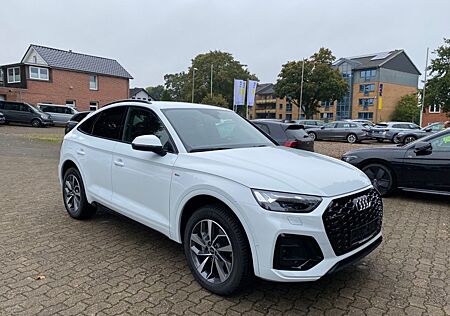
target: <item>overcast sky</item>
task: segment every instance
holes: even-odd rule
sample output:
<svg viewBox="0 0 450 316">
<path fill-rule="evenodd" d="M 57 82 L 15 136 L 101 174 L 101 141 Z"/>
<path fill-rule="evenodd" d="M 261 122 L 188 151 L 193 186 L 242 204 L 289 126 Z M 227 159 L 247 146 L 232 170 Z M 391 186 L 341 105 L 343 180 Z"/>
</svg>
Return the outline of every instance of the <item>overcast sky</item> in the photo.
<svg viewBox="0 0 450 316">
<path fill-rule="evenodd" d="M 215 50 L 229 51 L 263 82 L 274 82 L 283 63 L 290 60 L 298 60 L 311 55 L 321 47 L 330 48 L 336 57 L 352 56 L 403 48 L 423 74 L 427 46 L 433 49 L 443 43 L 443 37 L 450 37 L 450 0 L 378 0 L 374 1 L 348 0 L 239 0 L 166 0 L 156 1 L 81 0 L 72 1 L 52 0 L 1 0 L 0 64 L 19 62 L 30 43 L 116 59 L 136 78 L 130 82 L 130 86 L 144 87 L 163 83 L 163 74 L 185 71 L 197 54 Z"/>
</svg>

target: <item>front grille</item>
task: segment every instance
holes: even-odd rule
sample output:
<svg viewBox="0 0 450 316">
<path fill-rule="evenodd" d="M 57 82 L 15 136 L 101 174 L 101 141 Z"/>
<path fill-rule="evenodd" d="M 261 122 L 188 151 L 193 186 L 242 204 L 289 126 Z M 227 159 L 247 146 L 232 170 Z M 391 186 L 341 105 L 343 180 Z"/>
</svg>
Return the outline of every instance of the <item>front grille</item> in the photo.
<svg viewBox="0 0 450 316">
<path fill-rule="evenodd" d="M 381 231 L 383 210 L 382 200 L 378 192 L 374 189 L 370 189 L 365 191 L 355 194 L 337 199 L 332 201 L 324 213 L 322 217 L 328 238 L 336 255 L 342 255 L 358 247 L 363 243 L 373 237 Z M 368 197 L 365 200 L 364 196 Z"/>
</svg>

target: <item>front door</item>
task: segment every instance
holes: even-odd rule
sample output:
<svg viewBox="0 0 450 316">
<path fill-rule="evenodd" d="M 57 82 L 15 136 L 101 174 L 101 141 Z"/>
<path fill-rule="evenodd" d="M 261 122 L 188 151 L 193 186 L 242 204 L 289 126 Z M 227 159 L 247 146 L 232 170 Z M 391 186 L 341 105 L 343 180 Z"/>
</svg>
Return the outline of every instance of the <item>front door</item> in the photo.
<svg viewBox="0 0 450 316">
<path fill-rule="evenodd" d="M 432 146 L 431 150 L 420 153 L 416 153 L 413 146 L 407 151 L 404 160 L 404 170 L 403 174 L 406 180 L 405 183 L 405 187 L 446 192 L 450 192 L 450 132 L 435 137 L 435 138 L 429 140 Z"/>
<path fill-rule="evenodd" d="M 166 129 L 161 121 L 153 111 L 142 107 L 130 107 L 127 115 L 122 142 L 117 144 L 113 158 L 112 171 L 113 193 L 112 202 L 118 208 L 125 211 L 127 215 L 165 234 L 169 235 L 169 197 L 173 166 L 177 158 L 174 146 Z M 153 152 L 133 150 L 131 144 L 134 139 L 142 135 L 157 135 L 168 154 L 161 156 Z"/>
</svg>

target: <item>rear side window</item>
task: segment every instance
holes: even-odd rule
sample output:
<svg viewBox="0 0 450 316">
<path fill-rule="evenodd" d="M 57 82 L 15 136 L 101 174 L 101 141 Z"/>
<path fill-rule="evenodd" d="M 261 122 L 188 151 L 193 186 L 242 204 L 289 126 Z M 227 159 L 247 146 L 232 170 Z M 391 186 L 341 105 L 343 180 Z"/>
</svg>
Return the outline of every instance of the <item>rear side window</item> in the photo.
<svg viewBox="0 0 450 316">
<path fill-rule="evenodd" d="M 268 127 L 266 125 L 258 123 L 254 123 L 255 125 L 267 134 L 271 135 L 270 134 Z"/>
<path fill-rule="evenodd" d="M 74 115 L 71 119 L 73 121 L 79 122 L 86 117 L 89 112 L 86 112 L 82 113 L 78 113 Z"/>
<path fill-rule="evenodd" d="M 270 134 L 272 137 L 278 140 L 283 140 L 287 138 L 282 126 L 278 124 L 270 124 L 269 126 Z"/>
<path fill-rule="evenodd" d="M 78 130 L 84 133 L 91 135 L 92 133 L 93 124 L 94 124 L 97 119 L 99 115 L 97 114 L 98 115 L 94 115 L 81 124 L 78 128 Z M 81 118 L 79 121 L 80 121 L 83 119 Z"/>
<path fill-rule="evenodd" d="M 19 104 L 11 103 L 7 103 L 6 102 L 4 110 L 5 109 L 6 110 L 10 110 L 19 111 L 20 109 L 20 108 Z"/>
<path fill-rule="evenodd" d="M 121 140 L 121 133 L 123 125 L 124 117 L 125 112 L 126 114 L 126 107 L 121 106 L 108 109 L 103 111 L 98 114 L 99 116 L 94 125 L 92 131 L 92 135 L 113 140 Z"/>
</svg>

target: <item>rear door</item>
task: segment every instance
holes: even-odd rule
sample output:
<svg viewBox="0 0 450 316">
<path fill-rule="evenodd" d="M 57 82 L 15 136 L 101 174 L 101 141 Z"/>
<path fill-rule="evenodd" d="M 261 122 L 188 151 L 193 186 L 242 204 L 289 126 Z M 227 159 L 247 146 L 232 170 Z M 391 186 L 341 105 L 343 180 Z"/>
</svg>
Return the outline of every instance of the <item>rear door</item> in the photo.
<svg viewBox="0 0 450 316">
<path fill-rule="evenodd" d="M 420 189 L 450 192 L 450 132 L 439 135 L 427 141 L 431 143 L 432 148 L 430 151 L 422 153 L 416 153 L 414 150 L 414 146 L 411 146 L 406 153 L 404 160 L 404 167 L 405 187 Z"/>
</svg>

